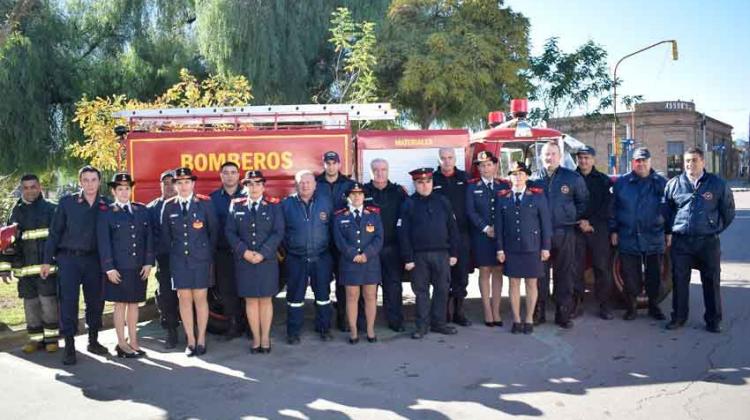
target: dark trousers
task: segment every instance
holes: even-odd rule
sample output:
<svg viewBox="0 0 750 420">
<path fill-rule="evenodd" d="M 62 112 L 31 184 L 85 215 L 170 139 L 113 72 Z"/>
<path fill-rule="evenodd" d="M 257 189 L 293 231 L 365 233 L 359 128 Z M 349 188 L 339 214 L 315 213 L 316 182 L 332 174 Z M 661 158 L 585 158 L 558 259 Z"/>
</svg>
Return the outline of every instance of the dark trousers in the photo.
<svg viewBox="0 0 750 420">
<path fill-rule="evenodd" d="M 427 252 L 416 252 L 414 258 L 415 267 L 412 271 L 412 288 L 416 296 L 416 326 L 418 330 L 426 330 L 428 326 L 438 327 L 446 324 L 445 309 L 447 305 L 450 281 L 450 274 L 449 253 L 445 251 L 429 251 Z M 430 300 L 430 284 L 433 288 L 431 302 Z"/>
<path fill-rule="evenodd" d="M 722 314 L 720 290 L 720 260 L 721 256 L 720 241 L 718 235 L 699 236 L 674 234 L 671 251 L 673 282 L 673 308 L 672 319 L 680 321 L 687 321 L 689 306 L 689 289 L 692 268 L 699 269 L 705 306 L 704 319 L 705 323 L 716 323 L 722 321 Z"/>
<path fill-rule="evenodd" d="M 451 269 L 450 289 L 449 294 L 451 298 L 465 298 L 467 295 L 467 290 L 469 273 L 470 257 L 470 240 L 468 232 L 461 232 L 459 250 L 459 254 L 457 262 Z"/>
<path fill-rule="evenodd" d="M 90 330 L 98 331 L 102 325 L 102 315 L 104 304 L 102 288 L 104 279 L 100 268 L 98 256 L 94 254 L 83 256 L 78 256 L 59 254 L 57 258 L 58 268 L 60 311 L 60 335 L 65 336 L 74 336 L 78 331 L 78 316 L 80 289 L 82 285 L 84 295 L 86 324 Z"/>
<path fill-rule="evenodd" d="M 158 288 L 156 292 L 156 301 L 160 316 L 160 323 L 163 329 L 174 329 L 178 327 L 178 300 L 176 291 L 172 289 L 169 254 L 156 256 L 157 263 L 156 278 L 158 282 Z"/>
<path fill-rule="evenodd" d="M 574 291 L 578 296 L 583 296 L 585 290 L 584 277 L 584 273 L 586 266 L 586 260 L 588 253 L 590 253 L 594 277 L 594 290 L 597 301 L 601 307 L 609 307 L 613 284 L 613 278 L 611 272 L 611 252 L 608 229 L 606 225 L 600 226 L 596 225 L 593 233 L 584 233 L 576 228 L 576 254 L 578 270 L 575 278 Z"/>
<path fill-rule="evenodd" d="M 397 244 L 390 244 L 383 247 L 380 255 L 383 304 L 388 323 L 394 325 L 401 325 L 403 322 L 402 299 L 403 293 L 402 281 L 403 267 L 400 256 Z"/>
<path fill-rule="evenodd" d="M 577 271 L 576 256 L 576 239 L 574 230 L 571 226 L 570 228 L 558 229 L 555 230 L 552 237 L 551 258 L 545 264 L 545 276 L 539 279 L 539 303 L 543 305 L 548 298 L 549 294 L 550 276 L 550 268 L 554 274 L 554 297 L 558 308 L 564 308 L 569 309 L 572 302 L 572 295 L 574 280 Z"/>
<path fill-rule="evenodd" d="M 285 262 L 288 274 L 287 295 L 287 336 L 299 336 L 304 320 L 304 296 L 309 282 L 314 292 L 316 305 L 315 322 L 316 330 L 323 332 L 330 330 L 331 316 L 330 286 L 332 259 L 330 253 L 325 253 L 313 259 L 289 254 Z"/>
<path fill-rule="evenodd" d="M 654 306 L 658 305 L 658 301 L 661 279 L 661 269 L 663 261 L 663 254 L 641 254 L 637 255 L 625 254 L 620 254 L 621 270 L 624 283 L 624 293 L 630 304 L 634 304 L 637 297 L 640 293 L 645 282 L 646 293 L 649 301 L 649 306 Z"/>
<path fill-rule="evenodd" d="M 237 287 L 235 276 L 235 267 L 233 254 L 230 249 L 218 249 L 215 254 L 215 267 L 216 285 L 218 293 L 222 300 L 223 314 L 229 318 L 239 319 L 240 311 L 241 302 L 238 296 Z"/>
</svg>

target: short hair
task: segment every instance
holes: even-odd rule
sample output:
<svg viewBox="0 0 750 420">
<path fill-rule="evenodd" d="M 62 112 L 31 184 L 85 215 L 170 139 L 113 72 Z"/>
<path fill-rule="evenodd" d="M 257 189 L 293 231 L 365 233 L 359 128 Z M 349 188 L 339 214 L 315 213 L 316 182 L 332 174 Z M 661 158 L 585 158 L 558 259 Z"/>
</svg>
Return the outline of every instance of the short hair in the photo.
<svg viewBox="0 0 750 420">
<path fill-rule="evenodd" d="M 452 147 L 441 147 L 438 152 L 439 156 L 441 156 L 443 152 L 449 152 L 455 156 L 456 154 L 455 149 Z"/>
<path fill-rule="evenodd" d="M 378 163 L 383 163 L 387 166 L 385 167 L 389 167 L 388 161 L 386 159 L 382 158 L 375 158 L 370 162 L 370 166 L 371 170 L 374 169 L 374 165 Z"/>
<path fill-rule="evenodd" d="M 312 171 L 308 170 L 304 169 L 306 170 L 301 170 L 296 173 L 294 177 L 295 183 L 299 184 L 303 176 L 310 175 L 314 177 L 314 173 Z"/>
<path fill-rule="evenodd" d="M 20 181 L 21 183 L 29 181 L 34 181 L 39 182 L 39 179 L 37 175 L 32 173 L 26 173 L 28 174 L 24 174 L 20 179 Z"/>
<path fill-rule="evenodd" d="M 556 147 L 559 152 L 561 152 L 562 151 L 559 144 L 554 140 L 550 140 L 543 144 L 542 148 L 547 147 Z"/>
<path fill-rule="evenodd" d="M 224 161 L 226 162 L 222 163 L 219 169 L 220 173 L 224 168 L 229 166 L 233 166 L 234 167 L 239 171 L 239 165 L 236 163 L 232 161 Z"/>
<path fill-rule="evenodd" d="M 100 170 L 90 165 L 86 165 L 79 169 L 78 174 L 78 178 L 80 179 L 83 174 L 89 172 L 96 173 L 99 180 L 101 180 L 101 174 Z"/>
<path fill-rule="evenodd" d="M 694 146 L 689 148 L 683 153 L 686 154 L 696 154 L 700 156 L 702 160 L 703 158 L 704 160 L 704 154 L 703 150 L 699 147 Z"/>
</svg>

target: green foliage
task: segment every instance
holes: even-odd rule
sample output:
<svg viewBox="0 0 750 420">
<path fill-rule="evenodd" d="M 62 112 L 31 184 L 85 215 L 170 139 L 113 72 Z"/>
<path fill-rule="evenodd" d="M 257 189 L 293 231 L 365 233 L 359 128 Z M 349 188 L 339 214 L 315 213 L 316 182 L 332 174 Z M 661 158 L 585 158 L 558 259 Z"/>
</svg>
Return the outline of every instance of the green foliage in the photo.
<svg viewBox="0 0 750 420">
<path fill-rule="evenodd" d="M 571 53 L 564 52 L 559 47 L 557 38 L 551 38 L 545 43 L 544 51 L 541 55 L 530 60 L 530 67 L 527 74 L 533 87 L 530 93 L 530 99 L 543 105 L 530 109 L 530 119 L 535 122 L 547 120 L 551 118 L 566 116 L 572 111 L 582 108 L 588 108 L 593 115 L 611 106 L 612 100 L 610 93 L 613 85 L 607 66 L 607 51 L 592 41 L 588 41 Z"/>
<path fill-rule="evenodd" d="M 526 18 L 506 7 L 496 0 L 394 0 L 391 4 L 380 41 L 378 77 L 384 88 L 384 96 L 389 98 L 414 121 L 425 129 L 437 122 L 457 126 L 476 122 L 478 117 L 507 103 L 509 99 L 525 95 L 529 85 L 520 73 L 527 65 L 529 24 Z"/>
</svg>

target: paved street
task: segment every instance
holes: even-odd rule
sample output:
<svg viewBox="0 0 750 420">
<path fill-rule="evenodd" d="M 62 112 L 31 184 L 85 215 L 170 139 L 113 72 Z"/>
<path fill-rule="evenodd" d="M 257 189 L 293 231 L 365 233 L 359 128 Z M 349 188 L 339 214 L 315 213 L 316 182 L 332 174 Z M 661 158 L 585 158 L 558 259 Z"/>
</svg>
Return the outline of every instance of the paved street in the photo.
<svg viewBox="0 0 750 420">
<path fill-rule="evenodd" d="M 142 335 L 150 358 L 131 361 L 93 356 L 85 352 L 85 336 L 78 337 L 79 365 L 67 369 L 60 364 L 60 354 L 23 356 L 20 352 L 0 353 L 0 405 L 3 419 L 37 418 L 194 418 L 217 419 L 255 418 L 320 419 L 412 418 L 445 419 L 500 418 L 514 416 L 566 419 L 633 418 L 747 419 L 750 408 L 750 304 L 750 192 L 737 192 L 738 217 L 722 238 L 723 262 L 724 333 L 717 335 L 703 331 L 701 285 L 693 278 L 690 321 L 685 329 L 671 333 L 642 314 L 635 322 L 603 321 L 593 316 L 593 306 L 570 332 L 547 324 L 530 336 L 511 336 L 508 328 L 488 328 L 481 324 L 479 301 L 472 300 L 473 326 L 449 337 L 430 334 L 423 342 L 379 330 L 380 343 L 349 346 L 342 333 L 334 343 L 321 343 L 312 332 L 304 336 L 302 346 L 290 347 L 283 342 L 283 319 L 277 316 L 273 354 L 250 356 L 245 339 L 226 344 L 210 339 L 208 354 L 201 360 L 161 351 L 161 331 L 153 321 L 142 325 Z M 112 330 L 104 334 L 105 345 L 111 349 L 115 342 Z M 672 297 L 661 305 L 668 312 Z M 510 318 L 506 302 L 504 319 Z"/>
</svg>

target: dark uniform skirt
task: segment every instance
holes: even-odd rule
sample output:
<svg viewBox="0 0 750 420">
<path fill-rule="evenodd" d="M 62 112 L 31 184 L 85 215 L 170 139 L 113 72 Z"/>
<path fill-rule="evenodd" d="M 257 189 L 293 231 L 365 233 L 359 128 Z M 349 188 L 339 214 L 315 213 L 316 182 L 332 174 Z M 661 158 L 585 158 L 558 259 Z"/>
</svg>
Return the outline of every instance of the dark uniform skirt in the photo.
<svg viewBox="0 0 750 420">
<path fill-rule="evenodd" d="M 275 296 L 279 291 L 279 269 L 278 262 L 275 258 L 271 260 L 264 261 L 259 264 L 251 264 L 244 260 L 235 260 L 235 275 L 237 286 L 238 296 L 252 298 L 263 298 Z"/>
<path fill-rule="evenodd" d="M 176 265 L 177 264 L 170 263 L 172 272 L 171 274 L 172 290 L 185 289 L 206 289 L 213 286 L 213 280 L 211 266 L 209 263 L 201 264 L 194 264 L 189 267 Z"/>
<path fill-rule="evenodd" d="M 139 271 L 135 270 L 118 270 L 121 276 L 121 284 L 115 284 L 108 280 L 105 275 L 103 292 L 105 301 L 118 302 L 137 303 L 146 301 L 147 281 L 141 280 Z"/>
<path fill-rule="evenodd" d="M 346 269 L 344 269 L 343 264 L 339 263 L 340 268 L 339 275 L 338 284 L 345 286 L 356 286 L 376 284 L 381 284 L 381 275 L 379 258 L 369 259 L 367 263 L 354 267 L 354 270 L 351 264 L 347 264 Z"/>
<path fill-rule="evenodd" d="M 474 233 L 472 236 L 472 254 L 474 258 L 474 262 L 477 267 L 490 266 L 495 266 L 499 265 L 496 254 L 496 244 L 494 238 L 489 238 L 485 233 Z"/>
<path fill-rule="evenodd" d="M 515 253 L 506 253 L 506 258 L 504 266 L 504 275 L 515 278 L 539 278 L 544 276 L 544 264 L 541 260 L 540 250 L 539 252 Z"/>
</svg>

